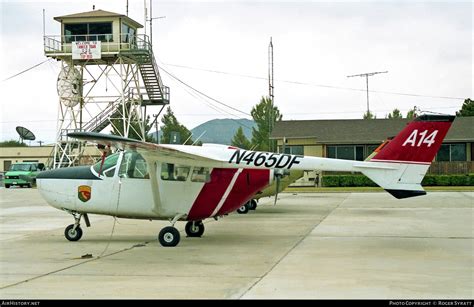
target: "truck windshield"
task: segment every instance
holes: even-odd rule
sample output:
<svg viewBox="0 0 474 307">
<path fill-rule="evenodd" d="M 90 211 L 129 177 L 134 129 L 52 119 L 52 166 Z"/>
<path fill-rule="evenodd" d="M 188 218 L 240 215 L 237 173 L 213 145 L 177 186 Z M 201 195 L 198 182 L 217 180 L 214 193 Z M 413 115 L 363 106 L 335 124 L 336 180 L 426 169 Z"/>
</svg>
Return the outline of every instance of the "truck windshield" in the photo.
<svg viewBox="0 0 474 307">
<path fill-rule="evenodd" d="M 14 164 L 10 167 L 10 171 L 30 171 L 32 165 L 30 164 Z"/>
</svg>

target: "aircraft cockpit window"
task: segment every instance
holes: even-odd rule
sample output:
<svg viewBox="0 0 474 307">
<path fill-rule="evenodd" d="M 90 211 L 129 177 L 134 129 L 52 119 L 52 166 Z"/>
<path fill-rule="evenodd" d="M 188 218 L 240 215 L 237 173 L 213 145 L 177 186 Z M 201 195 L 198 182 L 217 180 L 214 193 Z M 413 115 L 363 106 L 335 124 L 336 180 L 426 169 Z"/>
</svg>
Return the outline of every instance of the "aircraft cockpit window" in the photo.
<svg viewBox="0 0 474 307">
<path fill-rule="evenodd" d="M 101 160 L 94 165 L 93 168 L 98 174 L 101 169 L 101 164 L 102 166 L 102 173 L 106 176 L 111 178 L 114 174 L 116 165 L 118 160 L 119 154 L 120 153 L 115 153 L 105 158 L 103 165 Z"/>
<path fill-rule="evenodd" d="M 205 167 L 194 167 L 193 172 L 191 177 L 191 181 L 194 182 L 210 182 L 210 169 Z"/>
<path fill-rule="evenodd" d="M 129 178 L 148 179 L 149 175 L 147 166 L 146 162 L 142 156 L 138 153 L 134 152 L 126 152 L 122 160 L 119 171 L 119 177 L 124 178 Z"/>
<path fill-rule="evenodd" d="M 190 171 L 190 167 L 188 166 L 180 165 L 176 164 L 162 163 L 161 170 L 161 179 L 163 180 L 180 181 L 186 181 Z"/>
</svg>

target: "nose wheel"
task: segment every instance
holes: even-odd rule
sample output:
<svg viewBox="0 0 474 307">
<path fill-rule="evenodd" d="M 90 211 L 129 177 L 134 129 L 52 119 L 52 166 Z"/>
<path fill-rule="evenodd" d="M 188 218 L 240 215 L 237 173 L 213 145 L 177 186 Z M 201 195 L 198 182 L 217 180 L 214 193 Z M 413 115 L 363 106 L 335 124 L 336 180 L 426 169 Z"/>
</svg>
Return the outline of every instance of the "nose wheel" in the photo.
<svg viewBox="0 0 474 307">
<path fill-rule="evenodd" d="M 68 211 L 67 212 L 69 213 L 74 217 L 75 223 L 67 226 L 65 229 L 64 234 L 66 239 L 73 242 L 81 239 L 83 232 L 80 226 L 80 222 L 82 217 L 83 217 L 87 227 L 90 227 L 90 222 L 87 214 L 81 214 L 76 212 Z"/>
<path fill-rule="evenodd" d="M 64 234 L 67 240 L 72 241 L 79 241 L 82 236 L 82 230 L 79 225 L 75 227 L 75 226 L 73 223 L 65 228 L 65 230 Z"/>
<path fill-rule="evenodd" d="M 191 221 L 187 222 L 185 227 L 185 231 L 188 237 L 201 237 L 205 230 L 204 225 L 202 222 L 203 221 Z"/>
</svg>

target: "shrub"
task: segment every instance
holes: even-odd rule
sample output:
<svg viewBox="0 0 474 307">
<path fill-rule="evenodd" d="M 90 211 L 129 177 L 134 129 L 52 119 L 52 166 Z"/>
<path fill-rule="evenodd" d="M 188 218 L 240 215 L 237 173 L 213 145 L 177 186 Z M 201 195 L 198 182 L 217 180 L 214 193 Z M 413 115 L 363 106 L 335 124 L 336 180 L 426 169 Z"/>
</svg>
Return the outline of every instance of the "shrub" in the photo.
<svg viewBox="0 0 474 307">
<path fill-rule="evenodd" d="M 329 175 L 327 175 L 322 177 L 322 186 L 325 187 L 339 187 L 339 176 Z"/>
<path fill-rule="evenodd" d="M 322 187 L 357 187 L 378 186 L 374 182 L 367 177 L 363 175 L 324 175 L 322 178 Z M 474 186 L 474 174 L 470 174 L 468 175 L 426 175 L 422 182 L 422 186 Z"/>
</svg>

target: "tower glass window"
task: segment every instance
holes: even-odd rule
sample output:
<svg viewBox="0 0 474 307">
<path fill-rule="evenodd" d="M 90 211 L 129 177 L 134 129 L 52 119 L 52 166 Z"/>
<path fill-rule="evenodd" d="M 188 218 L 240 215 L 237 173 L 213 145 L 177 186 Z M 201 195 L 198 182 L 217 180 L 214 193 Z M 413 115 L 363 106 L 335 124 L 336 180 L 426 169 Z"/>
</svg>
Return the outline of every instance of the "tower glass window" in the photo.
<svg viewBox="0 0 474 307">
<path fill-rule="evenodd" d="M 74 41 L 94 41 L 109 42 L 113 41 L 112 28 L 112 22 L 103 22 L 99 23 L 78 23 L 64 24 L 64 28 L 65 42 L 70 43 Z"/>
</svg>

